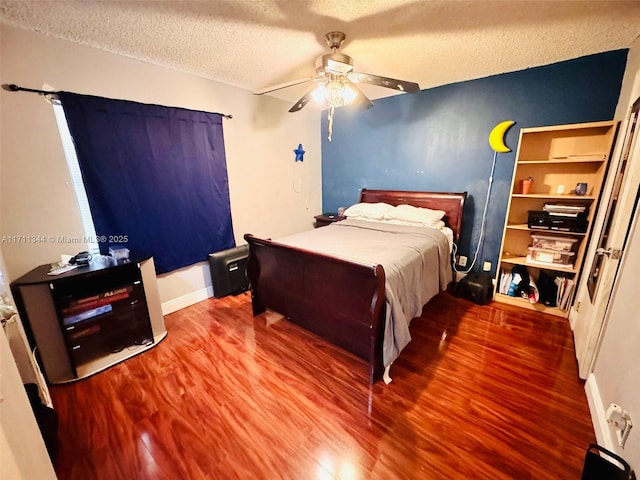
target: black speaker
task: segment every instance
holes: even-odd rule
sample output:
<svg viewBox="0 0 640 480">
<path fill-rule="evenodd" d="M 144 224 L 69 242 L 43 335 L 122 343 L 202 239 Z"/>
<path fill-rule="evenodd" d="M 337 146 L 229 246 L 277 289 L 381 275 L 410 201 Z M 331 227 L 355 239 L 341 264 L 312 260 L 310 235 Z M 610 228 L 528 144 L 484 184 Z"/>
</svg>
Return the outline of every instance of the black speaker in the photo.
<svg viewBox="0 0 640 480">
<path fill-rule="evenodd" d="M 493 287 L 492 278 L 486 273 L 472 272 L 468 274 L 457 284 L 455 292 L 456 297 L 461 297 L 471 301 L 479 305 L 485 305 L 492 299 Z"/>
<path fill-rule="evenodd" d="M 209 262 L 212 280 L 213 289 L 213 293 L 216 298 L 220 298 L 229 295 L 237 295 L 249 289 L 249 283 L 246 271 L 249 250 L 247 245 L 241 246 L 213 253 L 209 255 Z"/>
</svg>

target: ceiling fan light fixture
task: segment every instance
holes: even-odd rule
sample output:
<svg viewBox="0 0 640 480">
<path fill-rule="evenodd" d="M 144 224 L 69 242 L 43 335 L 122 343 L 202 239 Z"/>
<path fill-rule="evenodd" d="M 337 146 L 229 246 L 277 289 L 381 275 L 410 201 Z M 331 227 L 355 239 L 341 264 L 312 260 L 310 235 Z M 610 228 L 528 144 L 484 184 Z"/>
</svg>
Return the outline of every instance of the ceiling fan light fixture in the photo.
<svg viewBox="0 0 640 480">
<path fill-rule="evenodd" d="M 347 104 L 355 98 L 355 93 L 349 86 L 348 80 L 344 77 L 336 76 L 332 76 L 327 85 L 328 99 L 327 99 L 329 107 L 339 107 Z"/>
<path fill-rule="evenodd" d="M 352 88 L 347 78 L 343 76 L 332 76 L 327 81 L 318 85 L 311 93 L 314 100 L 320 105 L 334 108 L 346 105 L 354 101 L 357 96 L 357 92 Z"/>
<path fill-rule="evenodd" d="M 349 104 L 354 101 L 357 96 L 357 93 L 348 85 L 347 85 L 342 88 L 342 92 L 341 93 L 342 97 L 343 105 L 345 105 Z"/>
<path fill-rule="evenodd" d="M 324 105 L 328 100 L 328 96 L 329 96 L 327 88 L 325 84 L 320 84 L 311 92 L 312 98 L 313 96 L 314 101 L 320 105 Z"/>
<path fill-rule="evenodd" d="M 316 57 L 316 76 L 308 78 L 287 82 L 258 90 L 253 94 L 260 95 L 303 83 L 313 82 L 318 85 L 314 88 L 309 90 L 288 110 L 291 114 L 299 111 L 312 100 L 329 110 L 328 116 L 329 124 L 329 140 L 331 140 L 334 112 L 335 108 L 353 103 L 363 109 L 369 108 L 374 105 L 359 88 L 357 84 L 366 84 L 388 88 L 407 93 L 416 93 L 421 89 L 417 83 L 369 74 L 354 71 L 353 61 L 351 57 L 337 52 L 346 38 L 343 32 L 334 31 L 326 34 L 324 38 L 332 53 Z"/>
<path fill-rule="evenodd" d="M 331 77 L 327 83 L 320 86 L 326 91 L 326 96 L 322 106 L 328 106 L 328 140 L 331 141 L 335 108 L 346 105 L 352 102 L 357 98 L 358 94 L 357 90 L 351 86 L 350 82 L 346 76 L 331 75 Z"/>
</svg>

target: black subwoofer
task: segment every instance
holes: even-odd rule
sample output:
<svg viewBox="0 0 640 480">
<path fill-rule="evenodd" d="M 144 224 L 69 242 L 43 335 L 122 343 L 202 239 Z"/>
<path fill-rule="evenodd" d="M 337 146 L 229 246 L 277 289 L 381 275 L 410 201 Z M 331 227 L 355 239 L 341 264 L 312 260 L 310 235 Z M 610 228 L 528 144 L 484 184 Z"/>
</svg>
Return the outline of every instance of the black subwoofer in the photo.
<svg viewBox="0 0 640 480">
<path fill-rule="evenodd" d="M 471 272 L 464 277 L 456 286 L 455 295 L 471 301 L 479 305 L 484 305 L 491 301 L 493 293 L 493 286 L 492 279 L 488 274 L 484 273 Z"/>
<path fill-rule="evenodd" d="M 247 244 L 241 246 L 209 254 L 209 262 L 212 280 L 213 289 L 213 293 L 216 298 L 220 298 L 229 295 L 237 295 L 249 289 L 249 282 L 246 273 L 249 249 Z"/>
</svg>

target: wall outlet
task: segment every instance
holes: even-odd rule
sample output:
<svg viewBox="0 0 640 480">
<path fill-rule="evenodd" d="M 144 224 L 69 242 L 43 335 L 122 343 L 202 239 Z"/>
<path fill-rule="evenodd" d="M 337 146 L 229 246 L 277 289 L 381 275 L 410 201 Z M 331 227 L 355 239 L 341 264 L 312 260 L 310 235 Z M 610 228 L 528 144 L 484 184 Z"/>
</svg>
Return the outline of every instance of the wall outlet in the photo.
<svg viewBox="0 0 640 480">
<path fill-rule="evenodd" d="M 633 425 L 629 414 L 627 410 L 614 403 L 611 403 L 606 412 L 606 417 L 607 421 L 615 430 L 619 445 L 624 448 L 631 429 Z"/>
<path fill-rule="evenodd" d="M 487 272 L 491 270 L 491 266 L 492 266 L 491 262 L 487 261 L 486 260 L 483 264 L 483 271 Z"/>
<path fill-rule="evenodd" d="M 462 267 L 465 267 L 467 264 L 467 257 L 465 256 L 460 255 L 458 258 L 458 265 Z"/>
</svg>

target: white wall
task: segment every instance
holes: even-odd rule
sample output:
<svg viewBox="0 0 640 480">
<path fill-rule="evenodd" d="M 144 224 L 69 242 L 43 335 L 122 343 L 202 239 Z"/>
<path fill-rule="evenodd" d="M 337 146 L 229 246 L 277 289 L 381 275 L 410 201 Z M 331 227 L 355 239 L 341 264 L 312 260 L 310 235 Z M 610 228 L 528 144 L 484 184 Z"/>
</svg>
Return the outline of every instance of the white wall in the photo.
<svg viewBox="0 0 640 480">
<path fill-rule="evenodd" d="M 640 370 L 640 326 L 638 314 L 640 303 L 637 293 L 640 263 L 640 234 L 637 224 L 627 243 L 614 290 L 608 310 L 604 331 L 593 369 L 587 380 L 586 389 L 594 427 L 599 444 L 614 451 L 624 458 L 636 471 L 640 471 L 640 383 L 638 377 Z M 620 120 L 625 119 L 633 102 L 640 96 L 640 37 L 632 45 L 630 51 L 616 116 Z M 618 446 L 615 429 L 606 422 L 605 413 L 610 403 L 616 403 L 628 410 L 635 425 L 631 430 L 625 449 Z M 621 201 L 633 202 L 639 185 L 631 185 L 628 196 Z M 637 170 L 640 166 L 636 164 L 629 166 L 628 170 Z M 638 161 L 637 155 L 634 161 Z"/>
<path fill-rule="evenodd" d="M 49 88 L 93 95 L 231 114 L 234 118 L 223 122 L 226 149 L 232 212 L 236 242 L 242 245 L 244 233 L 275 237 L 311 228 L 314 215 L 321 212 L 320 112 L 309 108 L 295 114 L 288 114 L 289 104 L 269 97 L 257 97 L 245 90 L 107 52 L 3 25 L 0 29 L 0 78 L 2 83 L 38 89 Z M 43 236 L 83 236 L 83 231 L 51 106 L 41 95 L 4 91 L 0 92 L 0 236 L 30 235 Z M 209 270 L 205 262 L 162 276 L 159 280 L 160 294 L 166 313 L 211 295 Z M 57 261 L 62 253 L 74 254 L 80 246 L 51 243 L 9 243 L 6 239 L 1 245 L 9 276 L 12 280 L 41 264 Z M 308 177 L 308 190 L 296 195 L 292 185 L 294 148 L 303 143 Z M 210 53 L 215 56 L 215 45 Z"/>
</svg>

